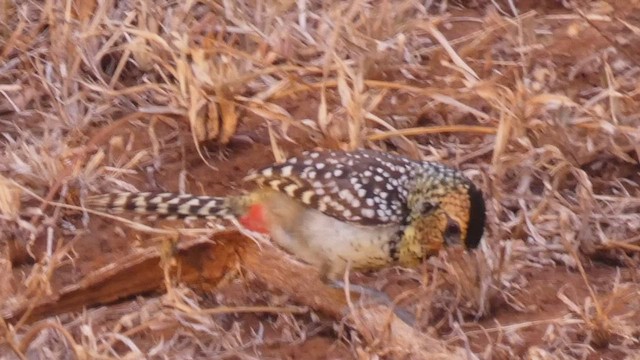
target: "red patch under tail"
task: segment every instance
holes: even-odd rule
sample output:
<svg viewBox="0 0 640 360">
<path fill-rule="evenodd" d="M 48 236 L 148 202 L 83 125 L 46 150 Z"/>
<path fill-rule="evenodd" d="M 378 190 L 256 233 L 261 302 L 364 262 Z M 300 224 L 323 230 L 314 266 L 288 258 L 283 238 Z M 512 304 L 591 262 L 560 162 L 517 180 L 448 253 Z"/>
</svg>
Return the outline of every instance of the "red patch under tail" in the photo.
<svg viewBox="0 0 640 360">
<path fill-rule="evenodd" d="M 265 234 L 269 233 L 265 214 L 265 210 L 262 204 L 254 204 L 249 207 L 248 211 L 239 218 L 239 222 L 245 227 L 250 230 Z"/>
</svg>

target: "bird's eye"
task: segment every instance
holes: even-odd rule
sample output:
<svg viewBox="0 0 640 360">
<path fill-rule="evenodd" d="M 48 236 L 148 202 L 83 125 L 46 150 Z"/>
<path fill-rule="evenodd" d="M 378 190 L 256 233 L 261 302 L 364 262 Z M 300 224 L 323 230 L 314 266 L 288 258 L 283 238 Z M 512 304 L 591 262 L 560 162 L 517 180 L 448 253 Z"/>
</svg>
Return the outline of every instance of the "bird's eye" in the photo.
<svg viewBox="0 0 640 360">
<path fill-rule="evenodd" d="M 456 221 L 449 219 L 447 226 L 444 233 L 444 237 L 446 245 L 457 245 L 461 244 L 461 232 L 459 224 Z"/>
<path fill-rule="evenodd" d="M 436 207 L 436 205 L 435 204 L 431 202 L 425 201 L 425 202 L 421 204 L 421 214 L 424 216 L 428 215 L 434 211 Z"/>
</svg>

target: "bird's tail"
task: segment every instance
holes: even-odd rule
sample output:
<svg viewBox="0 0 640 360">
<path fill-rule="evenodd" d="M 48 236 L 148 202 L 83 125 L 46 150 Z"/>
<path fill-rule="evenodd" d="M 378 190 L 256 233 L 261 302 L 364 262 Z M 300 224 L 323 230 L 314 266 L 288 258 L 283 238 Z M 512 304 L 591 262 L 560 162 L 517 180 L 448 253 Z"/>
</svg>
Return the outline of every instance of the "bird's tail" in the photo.
<svg viewBox="0 0 640 360">
<path fill-rule="evenodd" d="M 243 197 L 223 197 L 201 196 L 187 194 L 142 192 L 143 193 L 117 193 L 105 194 L 89 197 L 85 203 L 88 208 L 111 213 L 120 213 L 129 212 L 165 219 L 186 219 L 205 218 L 209 219 L 232 218 L 237 216 L 243 206 Z"/>
</svg>

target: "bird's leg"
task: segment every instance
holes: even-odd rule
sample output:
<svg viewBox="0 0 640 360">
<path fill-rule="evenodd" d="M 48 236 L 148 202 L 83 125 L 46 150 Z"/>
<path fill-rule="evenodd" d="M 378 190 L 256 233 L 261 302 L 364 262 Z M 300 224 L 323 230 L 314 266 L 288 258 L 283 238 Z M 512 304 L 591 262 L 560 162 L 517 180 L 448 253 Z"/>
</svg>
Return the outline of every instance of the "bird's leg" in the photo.
<svg viewBox="0 0 640 360">
<path fill-rule="evenodd" d="M 413 327 L 416 321 L 415 316 L 405 309 L 397 307 L 396 306 L 391 298 L 384 292 L 360 285 L 354 284 L 349 284 L 348 289 L 351 293 L 355 293 L 364 296 L 364 295 L 372 297 L 380 303 L 389 307 L 392 308 L 395 315 L 408 325 Z M 344 289 L 346 288 L 346 284 L 340 280 L 331 280 L 329 285 L 335 288 Z"/>
<path fill-rule="evenodd" d="M 339 280 L 334 276 L 329 275 L 333 272 L 325 271 L 331 267 L 325 264 L 326 265 L 321 267 L 322 280 L 330 286 L 339 289 L 348 289 L 350 293 L 357 294 L 361 296 L 368 296 L 372 298 L 377 302 L 387 306 L 392 309 L 395 315 L 408 325 L 413 327 L 416 321 L 415 316 L 405 309 L 397 307 L 391 298 L 384 292 L 365 286 L 354 284 L 350 284 L 347 286 L 343 280 Z"/>
</svg>

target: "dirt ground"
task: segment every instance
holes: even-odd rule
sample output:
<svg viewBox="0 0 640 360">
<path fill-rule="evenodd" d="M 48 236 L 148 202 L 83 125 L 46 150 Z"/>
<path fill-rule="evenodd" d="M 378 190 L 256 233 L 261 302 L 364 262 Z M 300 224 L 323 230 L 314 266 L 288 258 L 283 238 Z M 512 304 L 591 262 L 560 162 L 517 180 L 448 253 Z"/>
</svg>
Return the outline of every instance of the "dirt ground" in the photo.
<svg viewBox="0 0 640 360">
<path fill-rule="evenodd" d="M 214 2 L 179 6 L 138 2 L 94 6 L 89 10 L 69 0 L 65 11 L 20 1 L 0 3 L 10 16 L 0 15 L 0 120 L 3 142 L 0 189 L 3 234 L 0 285 L 0 312 L 3 316 L 0 359 L 83 358 L 375 359 L 382 358 L 553 359 L 640 359 L 640 287 L 638 283 L 640 212 L 640 105 L 640 1 L 547 1 L 472 1 L 426 2 L 438 32 L 411 20 L 430 17 L 418 11 L 427 5 L 406 1 L 356 2 L 351 7 L 332 2 Z M 486 194 L 489 218 L 483 246 L 473 254 L 443 253 L 415 271 L 393 268 L 370 274 L 352 274 L 352 281 L 382 290 L 418 316 L 416 328 L 452 354 L 404 352 L 381 332 L 369 337 L 347 320 L 332 318 L 311 309 L 301 314 L 252 312 L 196 316 L 192 310 L 239 306 L 297 306 L 292 296 L 257 280 L 255 275 L 238 268 L 213 290 L 192 289 L 184 284 L 30 322 L 9 316 L 14 309 L 52 297 L 63 288 L 131 254 L 165 249 L 170 237 L 128 228 L 126 224 L 42 202 L 25 190 L 47 200 L 79 206 L 88 194 L 116 191 L 178 191 L 214 195 L 243 192 L 245 173 L 306 149 L 371 147 L 442 162 L 463 170 Z M 162 33 L 161 41 L 147 34 L 137 39 L 167 43 L 177 53 L 145 52 L 123 46 L 141 33 L 130 30 L 124 40 L 109 40 L 123 35 L 92 26 L 103 15 L 151 33 Z M 159 229 L 176 227 L 203 228 L 212 224 L 135 220 Z M 179 28 L 192 37 L 181 44 L 172 19 L 190 12 L 196 15 Z M 307 4 L 309 34 L 297 28 L 301 4 Z M 323 41 L 323 26 L 342 28 Z M 183 47 L 200 47 L 210 52 L 182 54 Z M 59 50 L 53 44 L 54 35 L 69 37 Z M 68 21 L 81 35 L 51 23 Z M 120 77 L 109 85 L 99 78 L 104 73 Z M 249 56 L 260 58 L 259 66 L 244 67 Z M 221 88 L 214 85 L 219 78 L 234 79 Z M 218 106 L 193 108 L 197 102 L 214 103 Z M 395 130 L 420 129 L 406 137 Z M 277 16 L 260 18 L 272 6 Z M 215 64 L 205 68 L 208 57 L 216 57 Z M 323 121 L 322 102 L 329 104 Z M 18 192 L 12 180 L 25 188 Z"/>
</svg>

